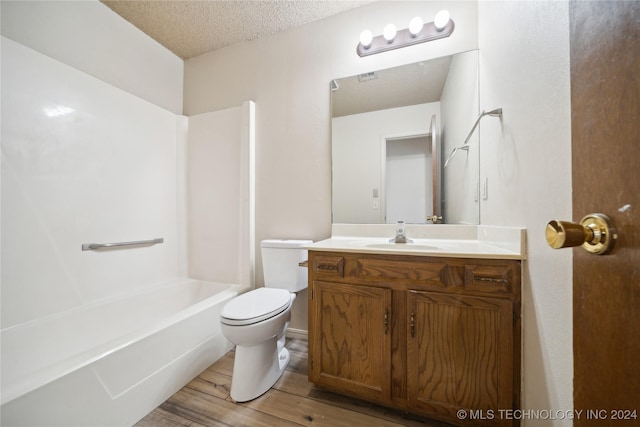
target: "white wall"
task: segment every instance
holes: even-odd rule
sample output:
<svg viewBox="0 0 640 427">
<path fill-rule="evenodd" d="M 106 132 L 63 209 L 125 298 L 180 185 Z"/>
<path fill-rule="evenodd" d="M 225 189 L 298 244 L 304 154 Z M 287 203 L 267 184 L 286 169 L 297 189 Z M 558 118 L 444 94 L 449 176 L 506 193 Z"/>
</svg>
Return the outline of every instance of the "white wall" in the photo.
<svg viewBox="0 0 640 427">
<path fill-rule="evenodd" d="M 438 121 L 440 116 L 440 102 L 435 102 L 339 117 L 331 118 L 332 152 L 332 175 L 333 223 L 384 223 L 384 199 L 385 185 L 383 173 L 383 164 L 385 157 L 383 150 L 385 138 L 391 138 L 430 134 L 430 118 L 435 114 Z M 381 202 L 378 209 L 372 209 L 372 192 L 373 188 L 378 188 Z"/>
<path fill-rule="evenodd" d="M 530 409 L 568 410 L 573 409 L 572 388 L 573 361 L 572 346 L 572 286 L 571 251 L 554 251 L 547 246 L 544 236 L 546 222 L 556 218 L 572 218 L 571 197 L 571 137 L 568 3 L 552 1 L 508 2 L 479 2 L 479 24 L 481 109 L 503 108 L 503 121 L 490 117 L 483 119 L 481 126 L 481 173 L 489 182 L 488 200 L 481 202 L 482 224 L 526 227 L 528 238 L 528 258 L 525 271 L 523 293 L 524 363 L 524 384 L 523 407 Z M 524 425 L 572 425 L 570 420 L 527 422 Z"/>
<path fill-rule="evenodd" d="M 182 114 L 183 92 L 183 75 L 184 61 L 143 33 L 103 4 L 95 0 L 73 1 L 23 1 L 0 1 L 2 35 L 60 61 L 177 114 Z"/>
<path fill-rule="evenodd" d="M 331 157 L 330 134 L 330 80 L 477 48 L 477 8 L 475 2 L 381 1 L 301 27 L 261 39 L 236 45 L 185 61 L 185 114 L 190 115 L 232 107 L 247 99 L 256 101 L 256 245 L 264 238 L 295 238 L 319 240 L 330 236 L 331 216 Z M 400 28 L 405 28 L 416 14 L 421 14 L 429 22 L 442 7 L 449 9 L 457 28 L 449 38 L 363 58 L 355 53 L 361 30 L 368 28 L 375 34 L 381 34 L 384 26 L 392 20 Z M 300 295 L 293 310 L 292 327 L 306 330 L 306 307 L 301 307 L 306 295 Z M 263 284 L 261 261 L 257 250 L 256 281 Z"/>
<path fill-rule="evenodd" d="M 2 290 L 2 327 L 5 328 L 78 306 L 164 282 L 181 275 L 178 228 L 179 221 L 177 152 L 182 149 L 183 118 L 13 41 L 2 37 L 2 225 Z M 119 242 L 150 239 L 164 237 L 164 244 L 118 250 L 80 251 L 83 243 Z"/>
<path fill-rule="evenodd" d="M 442 124 L 441 128 L 442 144 L 442 161 L 446 162 L 453 149 L 463 144 L 479 113 L 479 100 L 478 51 L 472 51 L 453 56 L 448 76 L 441 99 Z M 479 141 L 479 131 L 476 130 L 468 143 L 469 147 L 468 151 L 458 151 L 456 155 L 442 171 L 442 184 L 444 196 L 443 216 L 446 223 L 476 224 L 480 222 L 478 189 L 479 173 L 479 154 L 481 149 Z"/>
</svg>

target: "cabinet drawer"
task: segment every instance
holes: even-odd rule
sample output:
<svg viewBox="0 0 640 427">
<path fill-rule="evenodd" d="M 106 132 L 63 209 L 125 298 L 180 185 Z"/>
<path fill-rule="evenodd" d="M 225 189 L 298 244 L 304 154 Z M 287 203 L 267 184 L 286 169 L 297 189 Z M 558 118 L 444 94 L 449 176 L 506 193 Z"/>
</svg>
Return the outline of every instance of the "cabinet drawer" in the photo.
<svg viewBox="0 0 640 427">
<path fill-rule="evenodd" d="M 512 292 L 513 276 L 513 269 L 508 266 L 494 265 L 465 265 L 465 289 L 468 290 L 495 293 L 503 293 L 507 294 Z"/>
<path fill-rule="evenodd" d="M 318 275 L 344 277 L 344 257 L 338 256 L 321 256 L 323 255 L 314 257 L 312 267 L 314 274 Z"/>
<path fill-rule="evenodd" d="M 453 285 L 455 281 L 451 280 L 452 276 L 449 265 L 445 262 L 418 262 L 399 260 L 393 260 L 371 259 L 363 258 L 358 260 L 357 275 L 362 278 L 375 278 L 396 281 L 400 280 L 410 283 L 427 285 L 442 288 Z"/>
</svg>

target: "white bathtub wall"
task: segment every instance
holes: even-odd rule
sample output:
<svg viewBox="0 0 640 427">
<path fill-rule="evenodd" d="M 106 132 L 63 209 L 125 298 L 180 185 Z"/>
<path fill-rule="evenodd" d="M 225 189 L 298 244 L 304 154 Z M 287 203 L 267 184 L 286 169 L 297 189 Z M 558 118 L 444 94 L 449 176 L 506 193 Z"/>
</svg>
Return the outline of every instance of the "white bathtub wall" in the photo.
<svg viewBox="0 0 640 427">
<path fill-rule="evenodd" d="M 2 327 L 5 328 L 63 310 L 167 280 L 178 275 L 177 194 L 177 137 L 184 128 L 183 118 L 75 69 L 3 37 L 2 46 Z M 165 243 L 155 246 L 97 252 L 81 250 L 81 243 L 141 240 L 163 236 Z"/>
<path fill-rule="evenodd" d="M 188 232 L 189 276 L 203 280 L 230 283 L 240 283 L 253 286 L 253 267 L 255 246 L 253 238 L 254 222 L 254 124 L 255 108 L 253 102 L 247 101 L 238 107 L 189 116 L 188 155 Z"/>
</svg>

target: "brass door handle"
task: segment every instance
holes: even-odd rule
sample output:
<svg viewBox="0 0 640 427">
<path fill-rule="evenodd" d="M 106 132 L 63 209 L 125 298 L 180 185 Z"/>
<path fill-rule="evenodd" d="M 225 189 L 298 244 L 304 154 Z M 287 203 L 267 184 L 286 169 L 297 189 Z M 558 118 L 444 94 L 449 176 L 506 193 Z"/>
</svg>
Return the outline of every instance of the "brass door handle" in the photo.
<svg viewBox="0 0 640 427">
<path fill-rule="evenodd" d="M 607 215 L 599 213 L 595 213 L 585 216 L 579 223 L 575 223 L 566 221 L 552 220 L 547 225 L 545 234 L 547 242 L 552 248 L 557 249 L 568 247 L 580 246 L 584 249 L 591 253 L 602 255 L 610 251 L 613 247 L 617 238 L 617 233 L 613 222 Z"/>
</svg>

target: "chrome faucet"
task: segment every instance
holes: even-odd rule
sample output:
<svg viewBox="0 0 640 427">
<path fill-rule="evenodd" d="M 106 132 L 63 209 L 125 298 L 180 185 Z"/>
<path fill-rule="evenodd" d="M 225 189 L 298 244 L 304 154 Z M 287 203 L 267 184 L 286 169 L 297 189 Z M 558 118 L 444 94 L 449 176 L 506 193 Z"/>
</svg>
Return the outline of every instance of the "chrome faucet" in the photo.
<svg viewBox="0 0 640 427">
<path fill-rule="evenodd" d="M 412 241 L 413 240 L 407 238 L 405 231 L 405 222 L 403 221 L 397 221 L 396 226 L 396 233 L 395 237 L 389 240 L 390 243 L 411 243 Z"/>
</svg>

